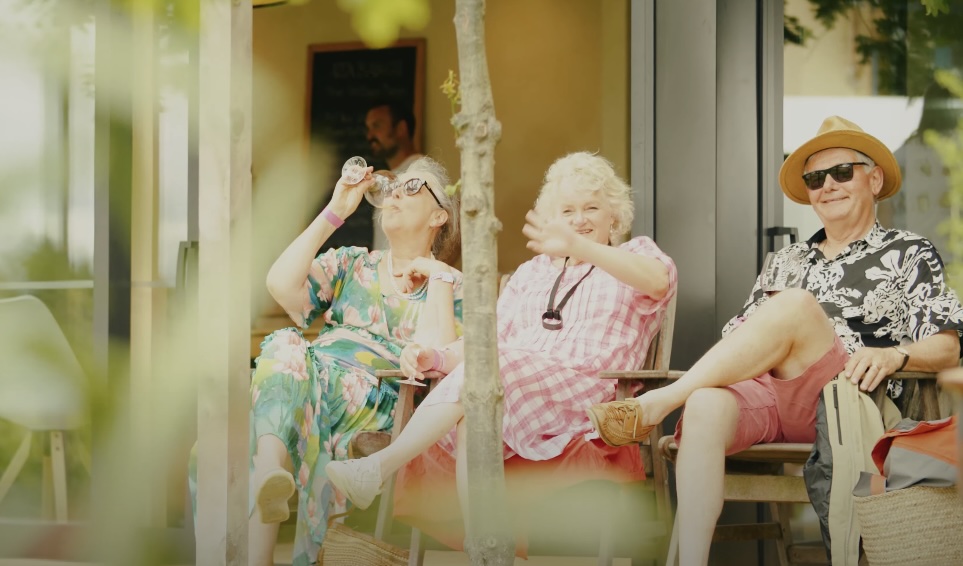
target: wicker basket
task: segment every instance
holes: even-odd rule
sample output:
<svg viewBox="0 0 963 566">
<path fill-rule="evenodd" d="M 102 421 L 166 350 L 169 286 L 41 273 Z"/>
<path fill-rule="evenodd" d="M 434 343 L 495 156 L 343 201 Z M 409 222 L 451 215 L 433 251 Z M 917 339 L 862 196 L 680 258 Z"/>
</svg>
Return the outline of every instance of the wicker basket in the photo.
<svg viewBox="0 0 963 566">
<path fill-rule="evenodd" d="M 954 564 L 963 564 L 963 539 L 960 535 L 960 529 L 963 524 L 963 504 L 955 487 L 940 488 L 918 486 L 871 496 L 854 497 L 866 556 L 871 566 L 944 566 Z"/>
<path fill-rule="evenodd" d="M 332 522 L 329 526 L 318 557 L 318 563 L 323 566 L 407 566 L 409 552 L 363 533 L 358 532 L 340 523 Z"/>
</svg>

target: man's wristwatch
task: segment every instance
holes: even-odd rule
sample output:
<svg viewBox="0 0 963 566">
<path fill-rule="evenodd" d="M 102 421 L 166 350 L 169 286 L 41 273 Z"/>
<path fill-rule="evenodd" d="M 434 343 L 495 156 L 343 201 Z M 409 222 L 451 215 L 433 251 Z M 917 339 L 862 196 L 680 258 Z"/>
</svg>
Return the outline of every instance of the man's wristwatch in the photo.
<svg viewBox="0 0 963 566">
<path fill-rule="evenodd" d="M 439 280 L 450 284 L 454 284 L 455 279 L 453 273 L 444 271 L 432 274 L 429 278 L 429 281 Z"/>
<path fill-rule="evenodd" d="M 910 355 L 907 350 L 900 346 L 892 346 L 893 350 L 894 349 L 904 357 L 902 363 L 896 371 L 901 371 L 905 368 L 910 357 Z"/>
</svg>

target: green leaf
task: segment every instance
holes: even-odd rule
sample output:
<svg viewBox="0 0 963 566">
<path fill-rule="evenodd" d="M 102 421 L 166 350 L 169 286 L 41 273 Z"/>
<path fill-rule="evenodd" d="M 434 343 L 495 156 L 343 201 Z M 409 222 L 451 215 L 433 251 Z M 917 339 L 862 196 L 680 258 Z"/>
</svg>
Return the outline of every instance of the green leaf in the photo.
<svg viewBox="0 0 963 566">
<path fill-rule="evenodd" d="M 950 10 L 948 0 L 921 0 L 922 5 L 926 8 L 926 14 L 929 16 L 936 16 L 942 13 L 949 14 Z"/>
</svg>

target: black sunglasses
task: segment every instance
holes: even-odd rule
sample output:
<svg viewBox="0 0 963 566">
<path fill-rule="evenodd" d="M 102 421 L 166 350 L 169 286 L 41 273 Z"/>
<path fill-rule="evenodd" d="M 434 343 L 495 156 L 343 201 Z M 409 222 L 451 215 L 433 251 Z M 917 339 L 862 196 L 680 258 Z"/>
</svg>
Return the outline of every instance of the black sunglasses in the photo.
<svg viewBox="0 0 963 566">
<path fill-rule="evenodd" d="M 817 190 L 823 187 L 827 174 L 831 175 L 836 182 L 843 183 L 852 180 L 854 173 L 854 166 L 859 165 L 869 165 L 868 163 L 862 162 L 850 162 L 836 165 L 827 169 L 814 171 L 802 175 L 803 180 L 809 190 Z"/>
<path fill-rule="evenodd" d="M 390 194 L 396 188 L 400 185 L 407 196 L 415 196 L 422 188 L 426 188 L 440 208 L 444 209 L 443 205 L 429 185 L 427 181 L 417 178 L 413 178 L 403 182 L 396 181 L 388 186 L 386 192 Z"/>
</svg>

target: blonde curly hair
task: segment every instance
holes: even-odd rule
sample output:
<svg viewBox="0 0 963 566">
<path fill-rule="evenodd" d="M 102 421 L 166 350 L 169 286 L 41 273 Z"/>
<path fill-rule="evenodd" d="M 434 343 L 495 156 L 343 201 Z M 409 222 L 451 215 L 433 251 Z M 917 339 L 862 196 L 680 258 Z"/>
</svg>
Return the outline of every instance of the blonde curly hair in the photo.
<svg viewBox="0 0 963 566">
<path fill-rule="evenodd" d="M 563 186 L 576 186 L 580 189 L 600 193 L 611 210 L 614 220 L 611 230 L 612 239 L 629 231 L 634 217 L 634 204 L 631 197 L 632 191 L 630 186 L 618 176 L 612 164 L 606 158 L 587 152 L 575 152 L 557 159 L 548 169 L 544 177 L 543 184 L 536 202 L 536 210 L 543 214 L 551 214 L 553 204 L 558 198 Z"/>
</svg>

